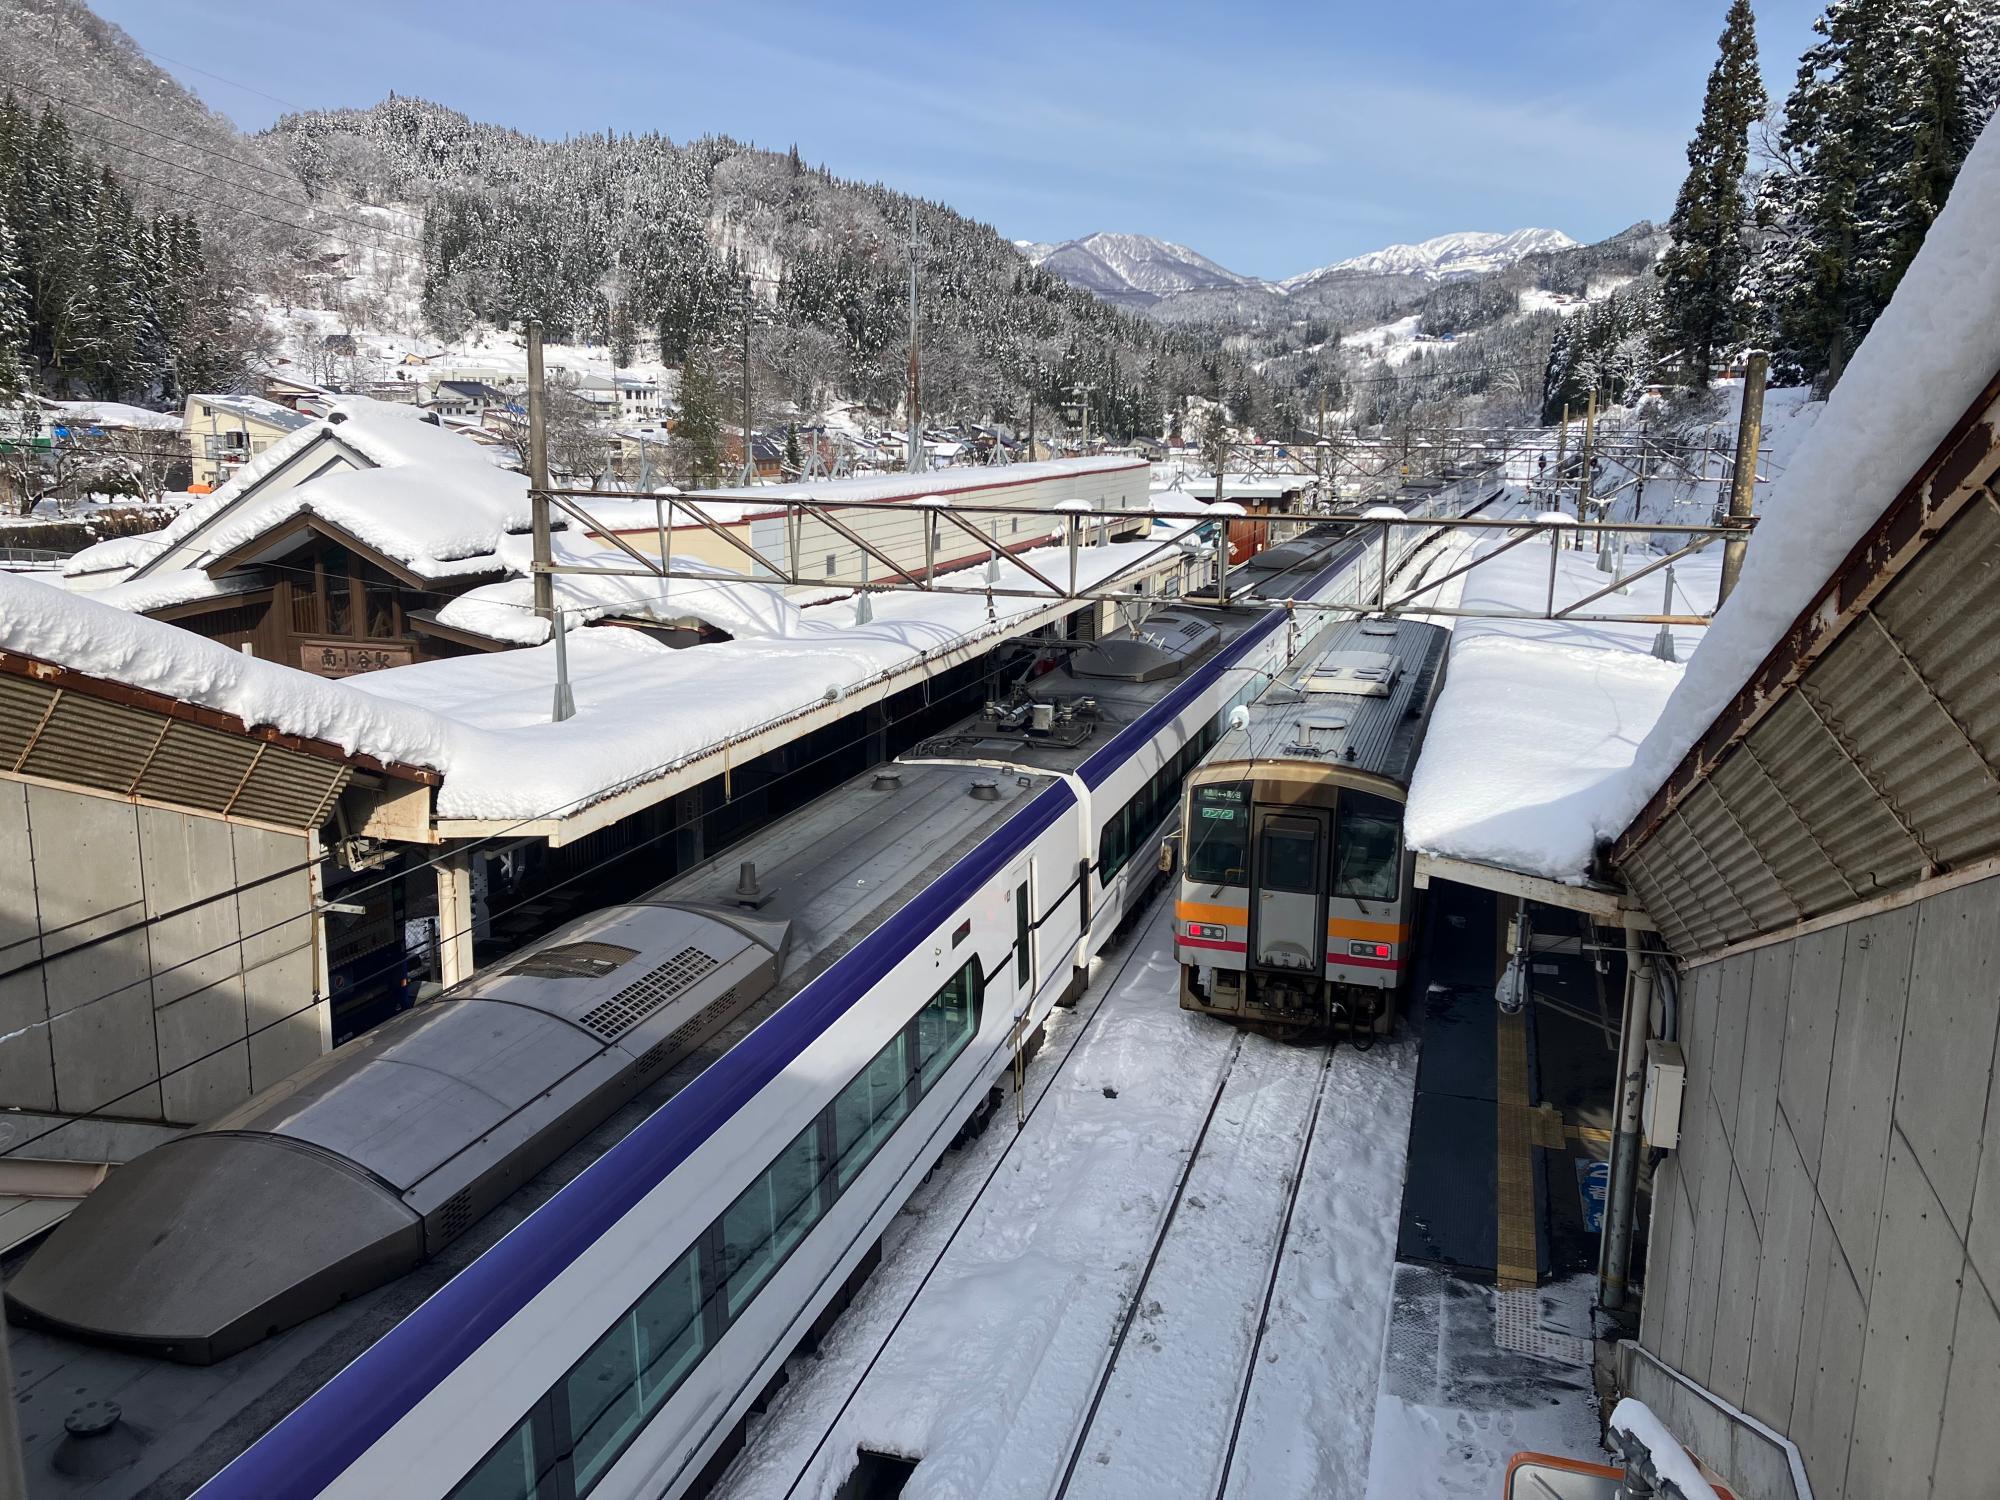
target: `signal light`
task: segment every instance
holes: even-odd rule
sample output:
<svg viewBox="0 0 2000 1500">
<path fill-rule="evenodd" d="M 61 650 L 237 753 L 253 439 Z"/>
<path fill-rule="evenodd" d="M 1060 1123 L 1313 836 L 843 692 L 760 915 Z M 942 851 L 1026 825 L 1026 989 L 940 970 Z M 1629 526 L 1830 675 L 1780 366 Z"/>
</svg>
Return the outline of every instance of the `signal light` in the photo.
<svg viewBox="0 0 2000 1500">
<path fill-rule="evenodd" d="M 1187 937 L 1216 940 L 1226 939 L 1228 930 L 1226 926 L 1196 923 L 1188 923 L 1186 930 Z"/>
<path fill-rule="evenodd" d="M 1349 946 L 1350 957 L 1385 959 L 1391 958 L 1392 945 L 1357 941 L 1350 941 Z"/>
</svg>

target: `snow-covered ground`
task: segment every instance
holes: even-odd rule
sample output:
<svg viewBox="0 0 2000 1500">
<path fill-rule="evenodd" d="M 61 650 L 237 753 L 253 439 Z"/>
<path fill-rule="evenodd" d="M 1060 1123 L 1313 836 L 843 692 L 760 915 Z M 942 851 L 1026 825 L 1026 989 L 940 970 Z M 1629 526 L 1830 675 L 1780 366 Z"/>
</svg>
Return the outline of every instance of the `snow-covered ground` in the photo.
<svg viewBox="0 0 2000 1500">
<path fill-rule="evenodd" d="M 1028 1125 L 1017 1133 L 1010 1105 L 917 1192 L 886 1238 L 883 1262 L 815 1354 L 802 1357 L 717 1492 L 722 1497 L 832 1497 L 863 1450 L 921 1461 L 902 1493 L 912 1500 L 1068 1495 L 1140 1500 L 1213 1494 L 1227 1467 L 1227 1496 L 1398 1500 L 1463 1493 L 1467 1476 L 1491 1477 L 1522 1444 L 1596 1455 L 1587 1376 L 1492 1349 L 1493 1319 L 1438 1339 L 1435 1386 L 1378 1399 L 1400 1274 L 1394 1256 L 1418 1047 L 1408 1036 L 1363 1053 L 1275 1044 L 1181 1009 L 1162 901 L 1142 919 L 1127 948 L 1111 953 L 1076 1010 L 1058 1014 L 1027 1076 Z M 1273 1284 L 1272 1261 L 1315 1096 L 1322 1100 Z M 1261 1344 L 1256 1337 L 1267 1284 L 1272 1294 Z M 1484 1377 L 1503 1364 L 1511 1373 L 1504 1387 Z M 1127 1311 L 1131 1325 L 1104 1380 Z"/>
</svg>

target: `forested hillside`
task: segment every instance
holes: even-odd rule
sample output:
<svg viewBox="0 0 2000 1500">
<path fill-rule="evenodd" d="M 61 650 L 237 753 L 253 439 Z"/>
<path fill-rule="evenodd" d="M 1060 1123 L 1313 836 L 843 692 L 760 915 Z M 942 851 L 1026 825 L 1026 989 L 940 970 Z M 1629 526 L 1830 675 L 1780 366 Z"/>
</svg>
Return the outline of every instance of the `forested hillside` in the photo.
<svg viewBox="0 0 2000 1500">
<path fill-rule="evenodd" d="M 1205 333 L 1163 329 L 1109 307 L 1030 264 L 991 227 L 877 184 L 847 182 L 801 158 L 711 136 L 683 146 L 655 134 L 535 140 L 423 101 L 393 97 L 372 109 L 287 116 L 275 131 L 307 192 L 315 197 L 414 204 L 423 210 L 422 309 L 433 333 L 454 339 L 476 323 L 502 325 L 537 314 L 558 340 L 607 342 L 621 364 L 652 339 L 668 364 L 737 339 L 747 294 L 760 358 L 796 408 L 810 413 L 842 398 L 888 410 L 901 400 L 905 381 L 909 226 L 916 216 L 926 411 L 976 420 L 1023 418 L 1031 387 L 1044 409 L 1087 386 L 1094 429 L 1123 435 L 1158 432 L 1183 399 L 1256 384 L 1256 378 Z"/>
</svg>

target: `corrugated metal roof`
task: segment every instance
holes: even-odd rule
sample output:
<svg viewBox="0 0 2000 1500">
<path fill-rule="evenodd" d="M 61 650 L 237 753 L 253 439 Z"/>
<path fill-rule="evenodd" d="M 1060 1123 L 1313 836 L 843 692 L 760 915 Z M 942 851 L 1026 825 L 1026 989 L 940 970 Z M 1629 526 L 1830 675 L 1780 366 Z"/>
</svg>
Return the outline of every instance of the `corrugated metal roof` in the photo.
<svg viewBox="0 0 2000 1500">
<path fill-rule="evenodd" d="M 1752 729 L 1680 795 L 1679 804 L 1620 852 L 1620 869 L 1677 952 L 1693 956 L 1804 921 L 2000 853 L 2000 506 L 1990 489 L 1982 489 L 1870 601 L 1857 605 L 1852 623 L 1791 687 L 1781 690 Z"/>
<path fill-rule="evenodd" d="M 0 673 L 0 772 L 122 797 L 297 830 L 319 828 L 353 769 L 338 761 L 301 753 L 247 734 L 233 734 L 191 723 L 153 709 L 104 699 L 35 678 Z"/>
<path fill-rule="evenodd" d="M 1298 661 L 1251 705 L 1249 729 L 1227 731 L 1209 757 L 1210 761 L 1309 761 L 1332 764 L 1383 777 L 1406 788 L 1421 740 L 1421 731 L 1443 669 L 1449 632 L 1436 626 L 1400 619 L 1340 620 L 1324 628 L 1301 652 Z M 1374 665 L 1386 654 L 1396 665 L 1386 695 L 1308 690 L 1312 678 L 1331 679 L 1321 668 L 1327 662 Z"/>
</svg>

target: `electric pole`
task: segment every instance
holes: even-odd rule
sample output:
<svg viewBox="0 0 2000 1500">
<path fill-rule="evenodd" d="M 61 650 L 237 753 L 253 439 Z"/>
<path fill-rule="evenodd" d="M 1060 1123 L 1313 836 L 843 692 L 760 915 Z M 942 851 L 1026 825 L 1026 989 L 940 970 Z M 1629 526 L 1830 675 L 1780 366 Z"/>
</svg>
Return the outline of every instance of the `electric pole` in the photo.
<svg viewBox="0 0 2000 1500">
<path fill-rule="evenodd" d="M 743 460 L 740 483 L 746 486 L 754 479 L 754 466 L 752 446 L 752 407 L 750 351 L 750 283 L 747 273 L 742 282 L 741 351 Z"/>
<path fill-rule="evenodd" d="M 532 590 L 534 611 L 545 619 L 553 619 L 552 564 L 548 491 L 547 443 L 542 325 L 539 320 L 529 320 L 527 327 L 529 433 L 529 465 L 533 566 Z"/>
<path fill-rule="evenodd" d="M 920 386 L 919 310 L 918 293 L 919 248 L 915 204 L 912 200 L 909 209 L 908 259 L 909 263 L 909 341 L 907 391 L 909 426 L 907 470 L 913 473 L 923 472 L 927 466 L 922 437 Z"/>
<path fill-rule="evenodd" d="M 1748 354 L 1728 512 L 1732 529 L 1725 542 L 1717 606 L 1727 599 L 1739 580 L 1747 551 L 1748 533 L 1738 527 L 1751 518 L 1754 508 L 1754 490 L 1760 442 L 1763 405 L 1768 366 L 1768 353 L 1755 349 Z"/>
</svg>

